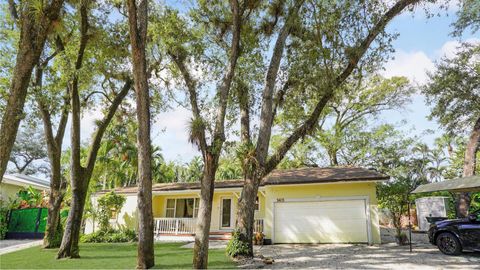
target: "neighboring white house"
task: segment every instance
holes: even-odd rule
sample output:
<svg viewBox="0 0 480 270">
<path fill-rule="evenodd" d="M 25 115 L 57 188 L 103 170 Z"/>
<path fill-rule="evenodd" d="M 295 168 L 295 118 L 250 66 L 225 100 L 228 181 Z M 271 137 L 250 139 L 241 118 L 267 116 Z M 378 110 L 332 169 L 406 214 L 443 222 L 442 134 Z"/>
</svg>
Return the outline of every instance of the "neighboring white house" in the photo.
<svg viewBox="0 0 480 270">
<path fill-rule="evenodd" d="M 46 180 L 41 179 L 34 177 L 21 174 L 16 174 L 8 175 L 10 174 L 5 174 L 1 183 L 0 184 L 0 200 L 4 201 L 8 201 L 8 199 L 15 196 L 22 188 L 26 188 L 30 186 L 40 191 L 48 191 L 50 187 L 50 182 Z"/>
</svg>

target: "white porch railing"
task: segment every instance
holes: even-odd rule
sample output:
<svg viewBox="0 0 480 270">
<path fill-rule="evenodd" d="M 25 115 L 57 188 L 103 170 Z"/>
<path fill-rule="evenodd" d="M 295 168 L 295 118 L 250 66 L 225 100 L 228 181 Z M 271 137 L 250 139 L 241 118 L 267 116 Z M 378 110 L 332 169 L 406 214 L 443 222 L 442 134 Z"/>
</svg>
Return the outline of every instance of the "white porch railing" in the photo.
<svg viewBox="0 0 480 270">
<path fill-rule="evenodd" d="M 195 218 L 155 218 L 154 234 L 159 234 L 163 233 L 167 234 L 195 234 L 196 220 Z"/>
<path fill-rule="evenodd" d="M 173 234 L 177 235 L 184 234 L 194 234 L 195 232 L 197 218 L 154 218 L 154 235 L 163 234 Z M 254 224 L 254 232 L 264 232 L 263 219 L 255 219 Z"/>
<path fill-rule="evenodd" d="M 254 233 L 259 232 L 264 232 L 263 221 L 263 219 L 255 219 L 254 222 Z"/>
</svg>

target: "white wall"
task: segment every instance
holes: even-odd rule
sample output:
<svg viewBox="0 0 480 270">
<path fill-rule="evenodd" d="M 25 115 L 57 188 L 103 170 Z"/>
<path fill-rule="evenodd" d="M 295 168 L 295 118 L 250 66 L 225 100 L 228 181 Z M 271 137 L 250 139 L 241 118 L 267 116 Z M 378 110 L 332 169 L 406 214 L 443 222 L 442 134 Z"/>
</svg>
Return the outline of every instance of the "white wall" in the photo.
<svg viewBox="0 0 480 270">
<path fill-rule="evenodd" d="M 112 227 L 117 228 L 125 226 L 127 228 L 132 229 L 136 229 L 138 220 L 137 219 L 137 213 L 138 215 L 137 206 L 137 194 L 126 194 L 126 201 L 120 212 L 118 216 L 118 224 L 116 219 L 109 220 Z M 96 220 L 94 225 L 93 220 L 89 219 L 86 221 L 85 232 L 87 234 L 94 232 L 94 226 L 95 224 L 95 231 L 98 230 L 98 220 Z M 98 195 L 91 197 L 93 207 L 96 207 L 97 203 Z"/>
</svg>

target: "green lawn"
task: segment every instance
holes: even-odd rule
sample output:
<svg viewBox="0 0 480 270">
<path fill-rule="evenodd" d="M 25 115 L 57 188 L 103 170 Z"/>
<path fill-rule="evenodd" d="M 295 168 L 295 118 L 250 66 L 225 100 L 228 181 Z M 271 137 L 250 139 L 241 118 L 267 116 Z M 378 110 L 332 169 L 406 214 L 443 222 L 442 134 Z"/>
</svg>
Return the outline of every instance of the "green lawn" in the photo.
<svg viewBox="0 0 480 270">
<path fill-rule="evenodd" d="M 0 256 L 0 269 L 134 269 L 136 265 L 136 259 L 137 245 L 133 243 L 104 243 L 100 244 L 80 244 L 80 259 L 69 259 L 55 260 L 56 250 L 46 250 L 39 247 L 34 247 Z M 192 249 L 184 248 L 179 248 L 184 244 L 180 243 L 163 243 L 155 245 L 155 268 L 192 268 Z M 235 263 L 225 255 L 225 250 L 209 250 L 209 268 L 235 268 Z"/>
</svg>

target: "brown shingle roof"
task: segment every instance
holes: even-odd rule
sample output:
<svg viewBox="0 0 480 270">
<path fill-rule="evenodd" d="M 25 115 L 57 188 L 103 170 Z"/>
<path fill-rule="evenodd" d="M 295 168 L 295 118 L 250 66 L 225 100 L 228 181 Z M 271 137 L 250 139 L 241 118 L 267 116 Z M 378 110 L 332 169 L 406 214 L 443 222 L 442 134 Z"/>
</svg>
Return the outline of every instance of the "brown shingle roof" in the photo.
<svg viewBox="0 0 480 270">
<path fill-rule="evenodd" d="M 309 168 L 304 168 L 284 170 L 275 170 L 267 176 L 263 183 L 267 185 L 296 184 L 327 182 L 354 181 L 377 180 L 385 180 L 389 179 L 389 176 L 380 173 L 376 171 L 357 167 L 326 167 L 322 168 L 308 167 Z"/>
<path fill-rule="evenodd" d="M 321 168 L 318 167 L 314 168 L 304 168 L 284 170 L 275 170 L 266 177 L 261 184 L 261 186 L 272 185 L 297 184 L 322 183 L 341 182 L 364 181 L 377 181 L 389 179 L 389 176 L 380 173 L 374 170 L 370 170 L 362 168 L 352 167 L 329 167 Z M 199 182 L 192 183 L 167 183 L 153 184 L 152 191 L 198 190 L 201 188 Z M 215 181 L 215 189 L 228 188 L 238 188 L 243 186 L 243 180 L 229 180 L 225 181 Z M 126 187 L 124 188 L 118 188 L 114 190 L 119 193 L 137 193 L 137 187 Z M 103 193 L 107 191 L 101 191 L 98 193 Z"/>
</svg>

